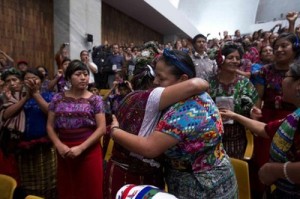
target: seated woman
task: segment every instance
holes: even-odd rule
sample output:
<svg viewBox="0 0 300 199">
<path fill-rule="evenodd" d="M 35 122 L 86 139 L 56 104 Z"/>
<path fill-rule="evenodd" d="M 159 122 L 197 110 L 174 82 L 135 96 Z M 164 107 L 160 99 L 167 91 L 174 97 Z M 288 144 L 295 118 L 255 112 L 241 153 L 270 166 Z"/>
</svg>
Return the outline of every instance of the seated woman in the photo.
<svg viewBox="0 0 300 199">
<path fill-rule="evenodd" d="M 259 171 L 259 177 L 262 183 L 266 185 L 276 184 L 276 188 L 274 192 L 272 192 L 272 198 L 300 198 L 300 175 L 299 171 L 300 167 L 300 147 L 299 143 L 300 137 L 300 130 L 299 128 L 300 120 L 300 58 L 292 65 L 282 81 L 283 99 L 286 102 L 294 104 L 297 108 L 294 112 L 282 119 L 272 121 L 266 124 L 265 123 L 250 119 L 241 115 L 228 110 L 221 110 L 222 117 L 225 117 L 233 119 L 244 125 L 257 135 L 272 140 L 269 155 L 270 153 L 270 162 L 264 164 Z"/>
<path fill-rule="evenodd" d="M 154 131 L 149 136 L 145 137 L 135 135 L 120 129 L 117 119 L 114 115 L 111 127 L 111 137 L 118 143 L 130 151 L 148 158 L 152 158 L 157 157 L 162 154 L 166 155 L 165 176 L 169 192 L 179 198 L 233 198 L 237 197 L 237 184 L 233 169 L 228 157 L 223 147 L 222 140 L 223 128 L 221 118 L 214 102 L 206 92 L 202 92 L 194 96 L 181 101 L 168 108 L 164 113 Z M 178 50 L 170 51 L 166 49 L 157 61 L 155 70 L 156 74 L 154 83 L 160 86 L 164 87 L 183 82 L 195 76 L 195 70 L 193 62 L 188 54 Z"/>
</svg>

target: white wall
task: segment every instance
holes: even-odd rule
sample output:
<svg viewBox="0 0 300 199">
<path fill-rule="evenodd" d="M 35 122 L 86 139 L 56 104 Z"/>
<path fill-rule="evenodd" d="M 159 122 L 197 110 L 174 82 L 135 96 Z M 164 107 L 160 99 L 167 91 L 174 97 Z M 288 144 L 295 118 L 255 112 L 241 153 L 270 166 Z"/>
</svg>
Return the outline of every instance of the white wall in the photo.
<svg viewBox="0 0 300 199">
<path fill-rule="evenodd" d="M 69 6 L 69 0 L 54 0 L 53 5 L 54 12 L 53 16 L 54 24 L 54 50 L 53 48 L 54 54 L 59 50 L 59 49 L 62 43 L 70 43 L 70 39 L 69 34 L 70 36 L 69 23 L 69 17 L 70 13 Z M 55 60 L 53 58 L 53 65 L 57 68 Z"/>
<path fill-rule="evenodd" d="M 258 7 L 259 0 L 201 0 L 181 0 L 178 9 L 186 15 L 202 34 L 207 35 L 205 34 L 211 33 L 211 37 L 218 37 L 218 34 L 220 31 L 222 36 L 224 30 L 228 30 L 230 34 L 234 34 L 235 29 L 240 29 L 242 34 L 246 32 L 250 32 L 250 26 L 254 23 L 256 15 L 257 5 Z"/>
<path fill-rule="evenodd" d="M 94 46 L 100 44 L 101 38 L 101 0 L 54 0 L 54 52 L 56 53 L 62 43 L 70 43 L 70 59 L 80 59 L 80 52 L 85 49 L 89 50 Z M 86 42 L 86 33 L 94 35 L 93 36 L 94 43 Z"/>
<path fill-rule="evenodd" d="M 101 34 L 101 0 L 70 0 L 70 57 L 73 59 L 80 59 L 79 53 L 80 55 L 81 50 L 87 49 L 87 50 L 91 49 L 95 45 L 99 45 L 101 40 L 100 36 Z M 90 43 L 86 42 L 86 34 L 92 34 L 94 42 Z"/>
<path fill-rule="evenodd" d="M 199 33 L 199 32 L 195 26 L 189 21 L 183 13 L 178 11 L 173 5 L 170 1 L 164 0 L 143 0 L 155 9 L 169 20 L 170 20 L 170 22 L 174 24 L 178 27 L 184 32 L 191 37 Z"/>
<path fill-rule="evenodd" d="M 265 30 L 270 30 L 275 24 L 280 23 L 284 26 L 288 26 L 288 22 L 284 19 L 288 11 L 300 11 L 300 0 L 200 0 L 180 0 L 178 8 L 191 22 L 201 33 L 205 35 L 211 33 L 210 38 L 219 37 L 218 32 L 222 35 L 224 30 L 228 30 L 229 34 L 233 35 L 235 30 L 239 29 L 242 34 L 252 33 L 256 30 L 262 29 Z M 255 24 L 255 20 L 262 21 L 264 23 Z M 296 24 L 300 24 L 300 18 L 297 19 Z M 278 20 L 273 21 L 274 17 Z"/>
<path fill-rule="evenodd" d="M 300 12 L 300 1 L 298 0 L 260 0 L 257 11 L 256 22 L 269 22 L 274 20 L 281 20 L 285 19 L 286 13 L 290 12 L 291 11 Z"/>
</svg>

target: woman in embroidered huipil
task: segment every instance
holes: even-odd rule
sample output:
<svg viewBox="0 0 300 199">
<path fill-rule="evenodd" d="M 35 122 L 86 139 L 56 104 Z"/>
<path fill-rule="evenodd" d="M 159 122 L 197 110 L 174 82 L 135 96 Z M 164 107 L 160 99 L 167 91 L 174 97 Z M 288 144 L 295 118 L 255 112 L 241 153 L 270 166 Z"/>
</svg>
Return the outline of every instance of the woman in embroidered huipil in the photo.
<svg viewBox="0 0 300 199">
<path fill-rule="evenodd" d="M 296 35 L 291 33 L 283 33 L 276 39 L 273 46 L 274 54 L 274 63 L 269 64 L 262 67 L 258 74 L 253 74 L 264 80 L 259 82 L 256 86 L 258 93 L 260 97 L 263 102 L 263 106 L 259 108 L 261 108 L 262 117 L 259 120 L 265 123 L 269 122 L 274 120 L 283 118 L 294 111 L 297 108 L 292 104 L 282 100 L 282 82 L 284 74 L 288 71 L 290 65 L 300 54 L 300 44 L 299 37 L 297 41 Z M 256 147 L 254 147 L 253 167 L 258 173 L 258 169 L 269 160 L 269 149 L 271 144 L 270 140 L 259 137 L 255 137 L 254 143 Z M 264 185 L 260 184 L 257 178 L 257 182 L 254 182 L 255 186 L 254 189 L 258 184 L 262 185 L 258 189 L 261 193 Z"/>
<path fill-rule="evenodd" d="M 16 156 L 17 146 L 25 130 L 25 114 L 23 110 L 18 111 L 14 112 L 15 106 L 22 106 L 27 100 L 27 96 L 20 94 L 22 93 L 23 81 L 22 73 L 18 70 L 14 68 L 10 68 L 3 71 L 1 78 L 5 83 L 2 93 L 3 99 L 3 104 L 0 109 L 0 160 L 0 173 L 8 175 L 12 177 L 16 180 L 18 185 L 20 185 L 20 179 L 18 166 Z"/>
<path fill-rule="evenodd" d="M 265 123 L 249 119 L 228 110 L 221 111 L 222 115 L 226 116 L 238 121 L 243 124 L 255 134 L 271 141 L 271 146 L 269 151 L 270 157 L 270 162 L 263 165 L 259 171 L 259 177 L 262 183 L 266 185 L 276 184 L 276 189 L 272 193 L 272 198 L 283 198 L 291 199 L 300 198 L 300 175 L 299 171 L 300 167 L 300 103 L 300 59 L 298 59 L 290 68 L 284 76 L 282 81 L 283 99 L 286 102 L 294 104 L 297 108 L 295 111 L 284 118 L 272 121 L 266 124 Z"/>
<path fill-rule="evenodd" d="M 121 128 L 135 135 L 146 137 L 153 131 L 161 115 L 161 110 L 166 108 L 172 104 L 202 91 L 208 89 L 208 83 L 200 78 L 194 78 L 185 82 L 165 88 L 159 87 L 153 89 L 153 82 L 155 75 L 151 66 L 146 63 L 146 65 L 137 62 L 132 80 L 133 87 L 136 91 L 126 96 L 120 105 L 119 110 L 116 114 L 119 119 Z M 106 198 L 115 198 L 117 192 L 124 184 L 133 184 L 138 185 L 147 184 L 156 186 L 163 189 L 165 185 L 163 177 L 163 166 L 160 158 L 158 159 L 150 159 L 129 151 L 117 143 L 115 143 L 112 152 L 112 156 L 107 165 L 105 176 L 106 178 L 105 190 L 104 191 Z M 142 56 L 137 56 L 138 61 Z M 153 61 L 149 58 L 149 64 Z"/>
<path fill-rule="evenodd" d="M 238 74 L 237 71 L 239 67 L 241 58 L 243 53 L 241 47 L 233 43 L 225 44 L 218 54 L 217 61 L 219 67 L 218 74 L 210 79 L 210 86 L 209 93 L 216 103 L 219 109 L 224 108 L 230 109 L 238 113 L 246 116 L 250 116 L 250 111 L 256 102 L 258 98 L 258 94 L 255 88 L 248 78 L 245 77 Z M 244 154 L 246 145 L 247 144 L 245 130 L 244 126 L 243 126 L 237 122 L 223 118 L 224 128 L 223 142 L 225 150 L 230 157 L 242 158 Z"/>
<path fill-rule="evenodd" d="M 24 135 L 19 145 L 20 150 L 20 154 L 18 157 L 18 161 L 21 174 L 21 184 L 26 190 L 28 194 L 38 195 L 47 198 L 56 198 L 56 154 L 53 145 L 47 135 L 46 126 L 47 120 L 48 106 L 53 96 L 53 93 L 48 91 L 42 92 L 42 82 L 44 78 L 43 74 L 37 69 L 28 69 L 24 74 L 24 82 L 27 88 L 27 92 L 29 93 L 29 98 L 26 102 L 23 107 L 25 114 L 25 122 L 26 126 Z"/>
<path fill-rule="evenodd" d="M 102 193 L 103 178 L 102 163 L 102 153 L 99 139 L 106 132 L 105 122 L 105 118 L 102 98 L 89 92 L 87 88 L 89 81 L 89 73 L 85 64 L 78 60 L 73 60 L 69 65 L 65 73 L 65 77 L 72 85 L 70 90 L 63 93 L 59 93 L 54 96 L 49 106 L 49 110 L 47 126 L 48 134 L 57 149 L 58 168 L 57 179 L 58 183 L 57 186 L 59 198 L 103 198 Z"/>
<path fill-rule="evenodd" d="M 117 118 L 113 117 L 111 136 L 115 141 L 134 153 L 137 153 L 149 158 L 157 157 L 162 154 L 166 155 L 165 175 L 169 192 L 179 198 L 237 198 L 237 182 L 228 156 L 223 148 L 222 140 L 223 126 L 219 112 L 214 102 L 206 92 L 202 92 L 194 96 L 174 104 L 165 111 L 154 131 L 147 137 L 136 136 L 125 132 L 119 128 Z M 154 83 L 164 87 L 170 85 L 185 81 L 195 76 L 195 70 L 193 62 L 187 53 L 176 50 L 172 51 L 165 49 L 162 56 L 158 58 L 155 70 L 156 74 Z"/>
<path fill-rule="evenodd" d="M 25 129 L 23 134 L 21 134 L 20 139 L 15 149 L 20 175 L 20 182 L 18 183 L 25 191 L 28 194 L 38 195 L 47 198 L 56 198 L 56 179 L 55 175 L 56 169 L 56 163 L 55 152 L 51 142 L 47 137 L 46 124 L 47 120 L 48 104 L 52 98 L 53 94 L 49 92 L 41 92 L 41 85 L 44 77 L 41 72 L 36 69 L 29 69 L 24 72 L 24 81 L 25 87 L 23 87 L 22 96 L 18 102 L 8 107 L 2 115 L 6 119 L 12 117 L 20 112 L 24 111 L 25 115 Z M 16 83 L 14 83 L 14 88 L 16 88 Z"/>
</svg>

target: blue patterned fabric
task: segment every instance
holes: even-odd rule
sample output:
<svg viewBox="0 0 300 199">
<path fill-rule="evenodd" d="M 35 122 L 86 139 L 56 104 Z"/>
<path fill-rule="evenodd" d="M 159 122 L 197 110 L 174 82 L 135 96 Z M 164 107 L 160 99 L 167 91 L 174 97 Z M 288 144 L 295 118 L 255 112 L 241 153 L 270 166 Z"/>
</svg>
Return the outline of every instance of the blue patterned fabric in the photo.
<svg viewBox="0 0 300 199">
<path fill-rule="evenodd" d="M 223 126 L 219 112 L 215 104 L 211 98 L 207 93 L 204 93 L 184 101 L 179 102 L 169 108 L 162 117 L 158 125 L 156 130 L 165 133 L 178 139 L 179 143 L 166 151 L 165 155 L 172 161 L 186 162 L 191 165 L 192 171 L 188 172 L 178 171 L 168 164 L 166 170 L 170 173 L 167 177 L 168 186 L 171 193 L 180 198 L 235 198 L 237 194 L 237 185 L 233 169 L 230 163 L 229 158 L 223 148 L 222 140 Z"/>
</svg>

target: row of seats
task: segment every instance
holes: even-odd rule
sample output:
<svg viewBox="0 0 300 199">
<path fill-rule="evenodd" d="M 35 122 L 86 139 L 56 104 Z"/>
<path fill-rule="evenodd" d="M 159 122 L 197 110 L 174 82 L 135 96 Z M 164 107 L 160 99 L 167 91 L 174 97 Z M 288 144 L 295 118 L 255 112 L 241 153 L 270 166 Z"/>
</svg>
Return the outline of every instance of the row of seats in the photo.
<svg viewBox="0 0 300 199">
<path fill-rule="evenodd" d="M 14 192 L 17 186 L 17 183 L 15 179 L 7 175 L 1 174 L 0 175 L 0 199 L 13 199 Z M 31 195 L 27 195 L 25 199 L 42 199 L 44 198 L 40 198 L 42 197 Z"/>
</svg>

